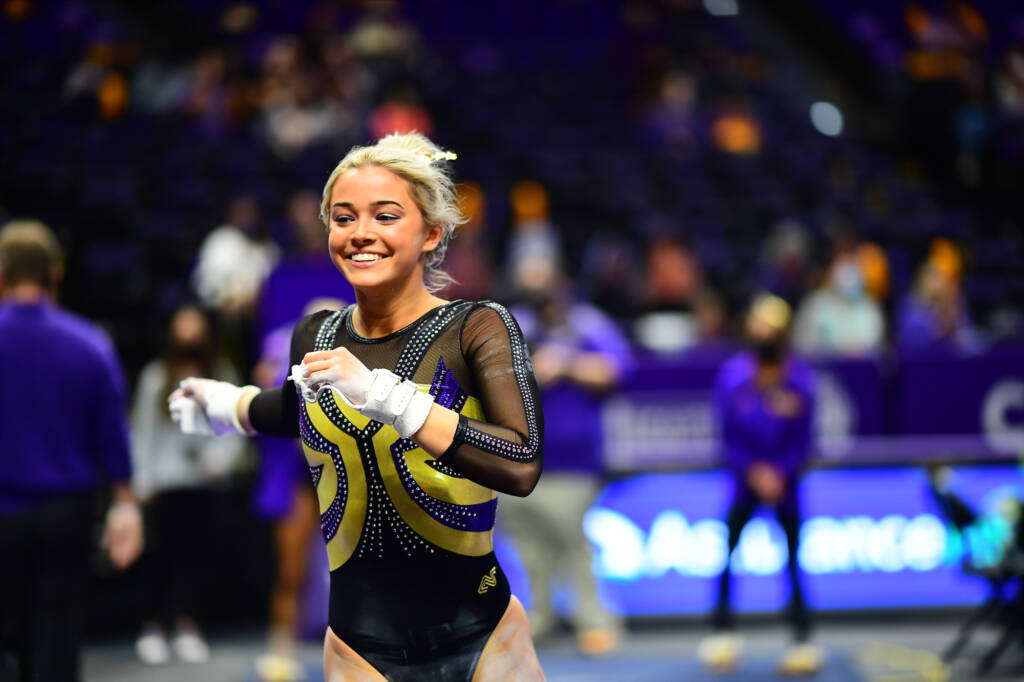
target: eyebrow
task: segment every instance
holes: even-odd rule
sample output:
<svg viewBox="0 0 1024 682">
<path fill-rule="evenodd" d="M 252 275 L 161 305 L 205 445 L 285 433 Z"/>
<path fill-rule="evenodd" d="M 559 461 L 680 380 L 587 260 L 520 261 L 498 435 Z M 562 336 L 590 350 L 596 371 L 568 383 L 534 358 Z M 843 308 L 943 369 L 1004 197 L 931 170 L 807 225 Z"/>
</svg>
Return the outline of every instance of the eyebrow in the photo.
<svg viewBox="0 0 1024 682">
<path fill-rule="evenodd" d="M 392 200 L 380 200 L 371 202 L 370 206 L 374 207 L 384 205 L 394 205 L 404 209 L 404 208 L 399 202 Z M 342 207 L 354 210 L 355 206 L 350 202 L 335 202 L 331 207 Z"/>
</svg>

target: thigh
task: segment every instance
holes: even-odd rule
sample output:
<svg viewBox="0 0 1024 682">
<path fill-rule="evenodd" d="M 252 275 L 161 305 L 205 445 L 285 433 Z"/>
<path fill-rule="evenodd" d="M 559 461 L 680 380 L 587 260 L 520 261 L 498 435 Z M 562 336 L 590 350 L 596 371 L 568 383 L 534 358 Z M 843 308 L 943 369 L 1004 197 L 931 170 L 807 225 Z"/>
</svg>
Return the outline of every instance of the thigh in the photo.
<svg viewBox="0 0 1024 682">
<path fill-rule="evenodd" d="M 472 682 L 532 682 L 545 680 L 533 643 L 525 610 L 516 597 L 512 595 L 509 605 L 483 650 L 478 661 Z"/>
<path fill-rule="evenodd" d="M 792 494 L 780 502 L 775 511 L 776 517 L 786 536 L 789 547 L 793 548 L 797 546 L 799 541 L 800 523 L 800 513 L 798 500 L 795 489 Z"/>
<path fill-rule="evenodd" d="M 295 490 L 293 503 L 289 514 L 275 523 L 273 532 L 277 563 L 277 580 L 297 587 L 304 577 L 309 549 L 309 545 L 314 528 L 319 520 L 314 498 L 309 493 L 306 488 Z"/>
<path fill-rule="evenodd" d="M 28 564 L 29 532 L 25 527 L 29 518 L 27 514 L 20 513 L 0 517 L 0 596 L 0 643 L 0 657 L 5 649 L 13 650 L 20 644 L 22 637 L 22 625 L 25 621 L 25 607 L 26 587 L 29 577 Z"/>
<path fill-rule="evenodd" d="M 386 682 L 386 678 L 353 649 L 340 639 L 329 627 L 325 633 L 324 654 L 324 676 L 325 682 Z"/>
<path fill-rule="evenodd" d="M 734 497 L 726 516 L 726 524 L 728 528 L 730 548 L 735 546 L 738 542 L 741 531 L 753 516 L 758 504 L 757 500 L 752 494 L 738 491 Z"/>
<path fill-rule="evenodd" d="M 31 680 L 77 680 L 81 631 L 84 615 L 90 546 L 89 523 L 92 509 L 88 496 L 69 496 L 46 504 L 34 520 L 35 532 L 32 554 L 32 574 L 27 588 L 28 600 L 24 666 Z"/>
</svg>

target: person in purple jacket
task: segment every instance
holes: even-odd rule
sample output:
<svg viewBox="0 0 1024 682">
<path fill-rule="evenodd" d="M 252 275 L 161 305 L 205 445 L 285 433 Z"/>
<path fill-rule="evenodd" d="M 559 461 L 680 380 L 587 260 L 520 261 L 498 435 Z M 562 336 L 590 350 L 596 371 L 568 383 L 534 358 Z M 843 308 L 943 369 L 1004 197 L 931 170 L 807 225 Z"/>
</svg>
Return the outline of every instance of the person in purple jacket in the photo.
<svg viewBox="0 0 1024 682">
<path fill-rule="evenodd" d="M 603 472 L 601 406 L 608 394 L 615 389 L 631 363 L 631 349 L 625 337 L 614 322 L 597 307 L 574 299 L 570 286 L 553 259 L 532 258 L 517 267 L 516 280 L 525 302 L 512 308 L 529 346 L 548 427 L 545 432 L 545 477 L 529 498 L 502 498 L 502 524 L 512 537 L 524 566 L 531 589 L 530 626 L 536 639 L 552 633 L 558 621 L 550 599 L 553 581 L 567 577 L 577 597 L 570 617 L 579 650 L 586 655 L 604 655 L 617 647 L 622 637 L 621 619 L 602 605 L 592 567 L 593 551 L 583 531 L 583 517 L 600 493 Z"/>
<path fill-rule="evenodd" d="M 697 654 L 705 664 L 716 669 L 730 669 L 738 663 L 743 641 L 733 634 L 734 621 L 730 597 L 731 575 L 729 558 L 738 544 L 742 530 L 760 506 L 772 507 L 786 536 L 789 560 L 786 567 L 791 590 L 789 617 L 794 643 L 779 662 L 782 673 L 807 674 L 821 666 L 822 652 L 809 643 L 810 620 L 801 585 L 797 558 L 800 526 L 798 485 L 811 448 L 811 431 L 814 408 L 814 378 L 809 366 L 787 351 L 787 334 L 791 315 L 789 305 L 776 296 L 762 295 L 754 299 L 746 320 L 746 333 L 750 346 L 725 362 L 715 382 L 715 405 L 720 428 L 722 461 L 734 480 L 734 495 L 726 516 L 729 554 L 719 581 L 713 625 L 717 633 L 702 642 Z"/>
<path fill-rule="evenodd" d="M 0 679 L 71 682 L 79 679 L 79 655 L 89 567 L 93 491 L 104 478 L 113 485 L 113 503 L 107 512 L 103 541 L 113 564 L 121 569 L 134 561 L 142 550 L 142 519 L 132 491 L 124 380 L 110 341 L 97 327 L 55 305 L 61 258 L 58 242 L 50 230 L 36 221 L 17 221 L 0 229 Z"/>
</svg>

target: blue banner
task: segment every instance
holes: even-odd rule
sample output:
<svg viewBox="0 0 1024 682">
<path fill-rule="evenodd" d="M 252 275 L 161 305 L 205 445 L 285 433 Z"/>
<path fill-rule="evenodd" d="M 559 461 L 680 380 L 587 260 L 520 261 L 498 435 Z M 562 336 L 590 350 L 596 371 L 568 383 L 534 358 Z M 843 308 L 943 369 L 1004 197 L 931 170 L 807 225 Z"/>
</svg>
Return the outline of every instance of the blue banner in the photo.
<svg viewBox="0 0 1024 682">
<path fill-rule="evenodd" d="M 996 562 L 1011 534 L 1010 513 L 1024 493 L 1024 478 L 1015 466 L 961 468 L 956 471 L 950 486 L 982 516 L 965 535 L 948 525 L 929 492 L 924 471 L 905 467 L 816 471 L 805 477 L 801 490 L 802 522 L 800 560 L 809 605 L 818 610 L 921 608 L 979 603 L 988 590 L 984 579 L 963 573 L 962 562 Z M 605 601 L 611 609 L 633 616 L 699 614 L 711 611 L 717 579 L 726 559 L 726 530 L 723 520 L 731 494 L 731 480 L 721 472 L 641 475 L 609 484 L 586 517 L 584 530 L 596 549 L 594 565 Z M 733 558 L 735 607 L 742 612 L 779 611 L 789 599 L 784 569 L 788 560 L 784 535 L 773 517 L 760 515 L 747 525 Z M 502 542 L 498 547 L 515 592 L 528 598 L 528 587 L 510 547 Z"/>
</svg>

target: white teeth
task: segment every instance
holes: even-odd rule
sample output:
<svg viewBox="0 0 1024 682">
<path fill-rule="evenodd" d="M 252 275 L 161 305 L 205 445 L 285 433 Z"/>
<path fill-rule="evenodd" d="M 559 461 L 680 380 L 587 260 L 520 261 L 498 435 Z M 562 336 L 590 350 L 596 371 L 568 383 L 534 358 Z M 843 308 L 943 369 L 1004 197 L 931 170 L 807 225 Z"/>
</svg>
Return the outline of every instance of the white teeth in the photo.
<svg viewBox="0 0 1024 682">
<path fill-rule="evenodd" d="M 351 260 L 358 262 L 362 262 L 375 261 L 379 260 L 383 258 L 380 254 L 361 253 L 357 253 L 350 256 Z"/>
</svg>

